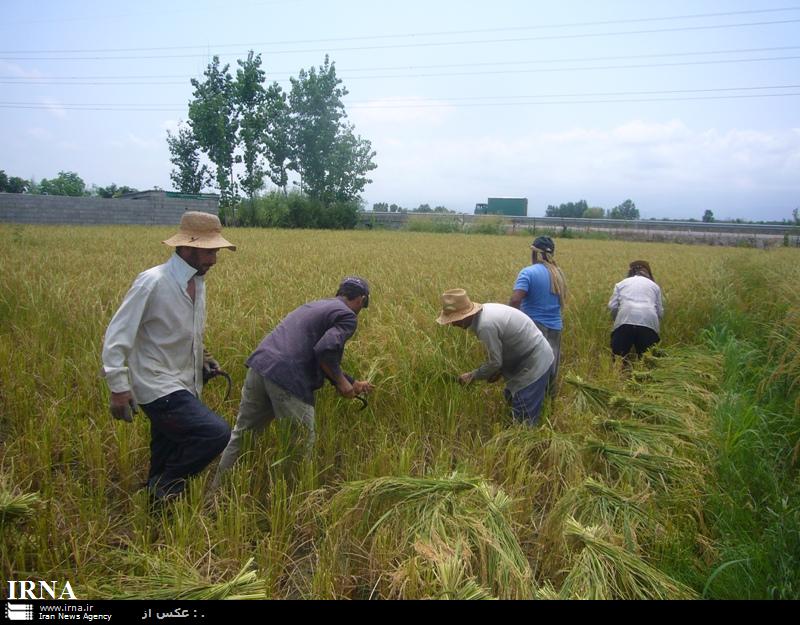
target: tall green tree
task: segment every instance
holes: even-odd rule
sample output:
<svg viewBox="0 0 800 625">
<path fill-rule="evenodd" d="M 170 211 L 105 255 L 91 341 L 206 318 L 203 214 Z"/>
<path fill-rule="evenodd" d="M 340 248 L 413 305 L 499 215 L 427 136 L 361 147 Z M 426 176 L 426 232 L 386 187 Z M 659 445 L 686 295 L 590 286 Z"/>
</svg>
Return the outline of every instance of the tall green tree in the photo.
<svg viewBox="0 0 800 625">
<path fill-rule="evenodd" d="M 121 196 L 128 193 L 134 193 L 139 190 L 126 185 L 118 186 L 114 183 L 113 183 L 106 187 L 97 187 L 93 189 L 96 195 L 103 198 L 113 198 Z"/>
<path fill-rule="evenodd" d="M 194 136 L 191 127 L 182 124 L 175 135 L 167 130 L 167 141 L 171 155 L 170 160 L 174 167 L 170 174 L 170 178 L 175 188 L 183 193 L 198 194 L 212 181 L 207 165 L 201 163 L 200 147 Z"/>
<path fill-rule="evenodd" d="M 290 133 L 292 148 L 292 158 L 289 167 L 300 175 L 300 186 L 309 196 L 326 204 L 356 199 L 370 181 L 365 175 L 376 167 L 370 142 L 355 135 L 352 127 L 345 122 L 346 114 L 342 99 L 348 92 L 336 74 L 335 66 L 326 54 L 323 66 L 300 71 L 298 78 L 292 78 L 289 98 L 291 122 Z"/>
<path fill-rule="evenodd" d="M 373 181 L 366 174 L 377 167 L 373 160 L 376 154 L 372 148 L 370 142 L 354 134 L 353 125 L 342 126 L 331 151 L 327 179 L 327 188 L 323 196 L 324 201 L 347 202 L 358 199 L 365 186 Z"/>
<path fill-rule="evenodd" d="M 585 218 L 601 219 L 605 217 L 605 210 L 601 207 L 588 207 L 581 216 Z"/>
<path fill-rule="evenodd" d="M 291 120 L 287 96 L 278 83 L 274 83 L 267 88 L 265 104 L 266 134 L 264 142 L 265 154 L 268 165 L 268 170 L 267 174 L 271 181 L 286 194 L 288 182 L 287 167 L 292 154 L 291 137 Z"/>
<path fill-rule="evenodd" d="M 713 211 L 709 210 L 711 209 L 706 209 L 702 217 L 702 221 L 707 223 L 711 223 L 715 221 Z"/>
<path fill-rule="evenodd" d="M 13 193 L 19 194 L 24 193 L 30 188 L 30 182 L 20 177 L 14 176 L 9 177 L 4 170 L 0 170 L 0 192 Z"/>
<path fill-rule="evenodd" d="M 75 172 L 69 172 L 61 171 L 56 178 L 50 180 L 46 179 L 42 179 L 37 188 L 39 194 L 46 195 L 76 196 L 82 196 L 87 195 L 86 185 L 82 178 Z"/>
<path fill-rule="evenodd" d="M 233 167 L 235 160 L 234 152 L 236 147 L 239 124 L 237 113 L 233 79 L 229 71 L 229 66 L 220 67 L 219 56 L 214 56 L 204 73 L 204 80 L 191 79 L 191 83 L 194 88 L 193 99 L 189 104 L 189 119 L 194 139 L 215 166 L 214 176 L 220 193 L 222 207 L 228 207 L 233 205 L 237 197 L 237 190 L 233 173 Z"/>
<path fill-rule="evenodd" d="M 246 172 L 240 179 L 241 187 L 252 202 L 259 190 L 263 187 L 265 174 L 264 160 L 266 131 L 266 91 L 264 87 L 265 73 L 261 68 L 261 56 L 249 51 L 246 61 L 238 60 L 239 67 L 233 87 L 234 91 L 236 115 L 238 119 L 239 131 L 238 139 L 242 150 L 242 161 Z"/>
<path fill-rule="evenodd" d="M 577 202 L 573 202 L 563 203 L 558 206 L 548 205 L 546 209 L 546 217 L 555 217 L 578 218 L 583 216 L 585 212 L 589 208 L 586 200 L 581 200 Z"/>
<path fill-rule="evenodd" d="M 612 219 L 635 220 L 640 218 L 639 212 L 632 200 L 628 199 L 621 204 L 610 209 L 608 216 Z"/>
</svg>

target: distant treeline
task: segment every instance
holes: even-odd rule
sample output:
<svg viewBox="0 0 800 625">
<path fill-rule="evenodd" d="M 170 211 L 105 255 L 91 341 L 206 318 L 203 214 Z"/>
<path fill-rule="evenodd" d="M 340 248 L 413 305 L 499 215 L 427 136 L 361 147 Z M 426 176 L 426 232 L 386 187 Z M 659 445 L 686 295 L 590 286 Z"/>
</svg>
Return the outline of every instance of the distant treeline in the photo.
<svg viewBox="0 0 800 625">
<path fill-rule="evenodd" d="M 376 212 L 394 212 L 405 213 L 409 212 L 414 213 L 442 213 L 446 214 L 451 213 L 456 213 L 456 211 L 448 209 L 444 206 L 438 205 L 432 208 L 429 204 L 425 203 L 411 209 L 394 204 L 395 203 L 390 204 L 383 202 L 379 202 L 372 205 L 372 210 Z"/>
<path fill-rule="evenodd" d="M 21 194 L 26 193 L 41 195 L 54 195 L 78 197 L 83 196 L 95 196 L 107 198 L 118 197 L 124 194 L 137 192 L 138 189 L 124 185 L 120 187 L 113 183 L 103 188 L 93 184 L 89 188 L 84 181 L 77 173 L 68 171 L 61 171 L 56 178 L 49 179 L 45 178 L 38 183 L 32 179 L 28 180 L 17 176 L 8 176 L 4 170 L 0 170 L 0 192 Z"/>
</svg>

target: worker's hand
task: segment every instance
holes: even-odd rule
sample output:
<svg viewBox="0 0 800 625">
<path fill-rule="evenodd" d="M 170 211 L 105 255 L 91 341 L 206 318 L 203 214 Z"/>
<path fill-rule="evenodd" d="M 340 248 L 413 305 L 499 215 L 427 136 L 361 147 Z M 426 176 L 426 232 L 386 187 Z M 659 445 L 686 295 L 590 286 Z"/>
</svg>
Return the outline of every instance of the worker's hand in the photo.
<svg viewBox="0 0 800 625">
<path fill-rule="evenodd" d="M 469 385 L 473 381 L 473 377 L 474 377 L 472 372 L 468 372 L 460 375 L 458 379 L 459 384 L 463 386 Z"/>
<path fill-rule="evenodd" d="M 207 349 L 203 349 L 203 377 L 204 383 L 212 378 L 225 373 L 216 360 Z"/>
<path fill-rule="evenodd" d="M 365 395 L 374 390 L 374 386 L 367 381 L 355 381 L 352 386 L 353 386 L 355 396 L 356 395 Z"/>
<path fill-rule="evenodd" d="M 353 399 L 356 395 L 355 389 L 353 385 L 346 378 L 342 377 L 341 381 L 336 385 L 337 390 L 339 394 L 346 398 Z"/>
<path fill-rule="evenodd" d="M 110 412 L 115 419 L 122 420 L 131 423 L 133 420 L 132 414 L 137 413 L 137 405 L 130 391 L 118 393 L 111 392 L 110 407 Z"/>
</svg>

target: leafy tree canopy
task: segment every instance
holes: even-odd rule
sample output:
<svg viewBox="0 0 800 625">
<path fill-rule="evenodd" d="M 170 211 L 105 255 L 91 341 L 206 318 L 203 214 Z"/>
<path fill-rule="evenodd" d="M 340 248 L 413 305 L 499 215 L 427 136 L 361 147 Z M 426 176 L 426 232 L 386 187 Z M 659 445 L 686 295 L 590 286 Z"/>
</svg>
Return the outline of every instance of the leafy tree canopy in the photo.
<svg viewBox="0 0 800 625">
<path fill-rule="evenodd" d="M 50 180 L 46 179 L 42 179 L 37 188 L 38 193 L 44 195 L 81 196 L 88 195 L 86 185 L 82 178 L 75 172 L 68 172 L 60 171 L 58 177 Z"/>
<path fill-rule="evenodd" d="M 609 218 L 614 219 L 636 220 L 640 217 L 639 212 L 632 200 L 628 199 L 621 204 L 611 209 L 608 214 Z"/>
</svg>

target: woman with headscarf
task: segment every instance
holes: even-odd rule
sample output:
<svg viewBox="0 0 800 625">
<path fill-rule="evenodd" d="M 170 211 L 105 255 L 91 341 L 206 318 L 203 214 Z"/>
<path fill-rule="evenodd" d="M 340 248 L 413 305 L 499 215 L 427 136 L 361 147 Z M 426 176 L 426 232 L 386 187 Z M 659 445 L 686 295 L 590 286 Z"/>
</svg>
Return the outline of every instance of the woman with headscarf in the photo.
<svg viewBox="0 0 800 625">
<path fill-rule="evenodd" d="M 616 284 L 608 306 L 614 323 L 611 338 L 611 346 L 614 356 L 621 356 L 628 364 L 630 349 L 635 348 L 638 357 L 660 340 L 660 320 L 664 313 L 661 289 L 654 280 L 652 271 L 647 261 L 639 260 L 630 263 L 627 278 Z"/>
<path fill-rule="evenodd" d="M 554 396 L 557 390 L 557 377 L 560 359 L 561 338 L 563 325 L 562 318 L 562 309 L 566 300 L 567 288 L 563 272 L 554 259 L 554 242 L 549 236 L 539 236 L 531 245 L 531 265 L 520 270 L 508 305 L 519 309 L 531 318 L 550 344 L 555 358 L 550 378 L 549 393 Z"/>
</svg>

